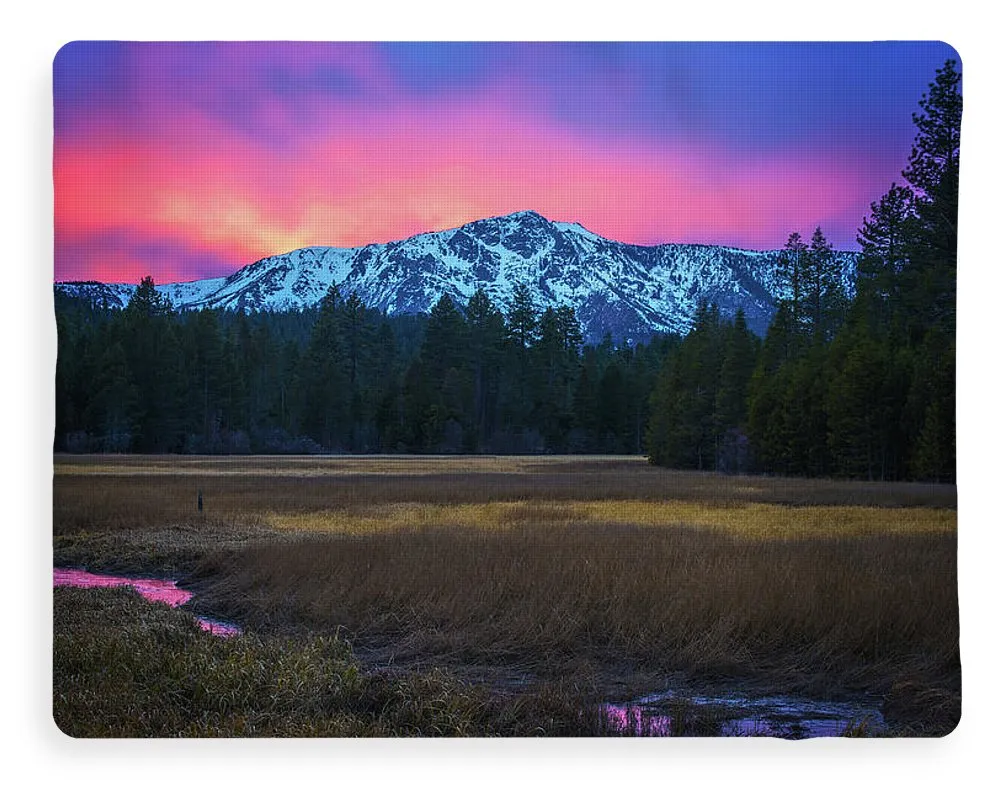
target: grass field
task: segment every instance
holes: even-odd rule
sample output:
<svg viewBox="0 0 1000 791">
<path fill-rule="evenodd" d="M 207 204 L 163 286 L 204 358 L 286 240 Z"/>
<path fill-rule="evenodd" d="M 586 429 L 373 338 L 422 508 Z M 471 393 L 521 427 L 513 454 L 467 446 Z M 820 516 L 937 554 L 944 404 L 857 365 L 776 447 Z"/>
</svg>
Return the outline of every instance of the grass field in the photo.
<svg viewBox="0 0 1000 791">
<path fill-rule="evenodd" d="M 430 698 L 475 698 L 475 712 L 450 720 L 365 719 L 365 707 L 342 696 L 318 713 L 306 703 L 292 713 L 268 715 L 267 726 L 250 731 L 218 716 L 205 733 L 582 733 L 603 732 L 588 705 L 675 685 L 695 690 L 750 690 L 843 698 L 877 695 L 894 734 L 942 734 L 952 730 L 960 714 L 956 556 L 956 492 L 953 486 L 793 480 L 664 471 L 633 457 L 419 457 L 259 458 L 56 457 L 54 484 L 54 551 L 56 564 L 108 571 L 179 576 L 197 595 L 192 604 L 202 612 L 240 622 L 263 656 L 280 640 L 308 654 L 316 641 L 350 642 L 350 665 L 369 683 L 423 689 Z M 114 642 L 108 630 L 73 626 L 79 602 L 57 598 L 56 689 L 65 657 L 82 650 L 82 640 Z M 62 711 L 82 734 L 100 733 L 90 706 L 77 702 Z M 148 734 L 185 731 L 194 693 L 174 691 L 168 699 L 188 707 L 167 730 L 146 725 Z M 195 634 L 205 674 L 229 650 Z M 116 735 L 144 735 L 142 722 L 123 715 Z M 74 665 L 74 690 L 90 689 L 87 660 Z M 150 651 L 192 651 L 164 638 L 148 644 Z M 128 618 L 136 602 L 109 603 L 115 618 Z M 336 724 L 338 707 L 361 718 L 348 728 Z M 244 721 L 254 712 L 253 693 L 241 703 Z M 111 594 L 92 592 L 88 608 Z"/>
</svg>

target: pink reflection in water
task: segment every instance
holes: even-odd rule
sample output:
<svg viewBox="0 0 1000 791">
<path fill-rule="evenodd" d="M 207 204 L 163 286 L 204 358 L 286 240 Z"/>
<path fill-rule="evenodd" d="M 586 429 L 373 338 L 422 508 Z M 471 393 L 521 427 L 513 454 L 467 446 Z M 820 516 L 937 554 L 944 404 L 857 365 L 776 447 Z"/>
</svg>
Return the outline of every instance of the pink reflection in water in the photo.
<svg viewBox="0 0 1000 791">
<path fill-rule="evenodd" d="M 97 587 L 111 587 L 128 586 L 133 588 L 144 598 L 150 601 L 161 602 L 171 607 L 177 607 L 189 601 L 193 594 L 179 588 L 173 580 L 133 578 L 91 573 L 83 570 L 54 568 L 54 586 L 65 586 L 86 588 Z M 241 630 L 237 626 L 223 622 L 199 617 L 198 622 L 202 629 L 216 635 L 227 637 L 240 634 Z"/>
<path fill-rule="evenodd" d="M 625 735 L 648 736 L 670 736 L 671 719 L 666 715 L 652 713 L 635 704 L 625 704 L 621 705 L 607 704 L 601 708 L 607 723 L 613 731 Z"/>
<path fill-rule="evenodd" d="M 227 637 L 242 634 L 242 630 L 238 626 L 224 622 L 206 618 L 199 617 L 198 620 L 202 629 L 218 636 Z"/>
<path fill-rule="evenodd" d="M 842 736 L 849 727 L 862 725 L 875 734 L 885 730 L 885 722 L 878 710 L 848 703 L 837 703 L 773 696 L 754 700 L 742 699 L 741 714 L 734 711 L 731 717 L 716 712 L 714 719 L 719 736 L 774 737 L 792 739 Z M 605 723 L 612 732 L 628 736 L 671 736 L 672 721 L 669 715 L 645 707 L 642 702 L 618 704 L 604 704 L 601 708 Z M 735 699 L 716 698 L 712 699 L 701 698 L 702 704 L 726 702 L 732 704 Z M 697 707 L 699 699 L 694 697 L 690 702 Z"/>
<path fill-rule="evenodd" d="M 67 569 L 54 569 L 54 586 L 67 586 L 84 588 L 130 586 L 137 590 L 147 600 L 165 603 L 172 607 L 178 607 L 193 598 L 191 593 L 178 588 L 174 581 L 167 580 L 131 578 L 108 575 L 100 575 L 81 570 Z"/>
</svg>

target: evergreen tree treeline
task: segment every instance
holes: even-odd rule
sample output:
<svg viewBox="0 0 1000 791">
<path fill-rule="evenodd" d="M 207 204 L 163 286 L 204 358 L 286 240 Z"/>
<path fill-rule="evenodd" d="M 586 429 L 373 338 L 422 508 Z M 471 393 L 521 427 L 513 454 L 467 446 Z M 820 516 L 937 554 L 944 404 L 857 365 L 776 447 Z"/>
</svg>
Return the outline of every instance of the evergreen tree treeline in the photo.
<svg viewBox="0 0 1000 791">
<path fill-rule="evenodd" d="M 955 61 L 945 62 L 913 117 L 917 132 L 908 166 L 871 209 L 858 233 L 859 257 L 855 295 L 847 299 L 830 245 L 819 227 L 807 240 L 792 232 L 775 272 L 784 294 L 763 340 L 749 332 L 742 310 L 726 320 L 713 305 L 701 304 L 687 336 L 656 336 L 647 345 L 616 348 L 609 338 L 584 347 L 579 323 L 570 307 L 537 309 L 527 286 L 518 285 L 506 315 L 480 289 L 462 306 L 445 294 L 426 316 L 386 316 L 332 287 L 317 308 L 289 313 L 175 312 L 146 277 L 123 312 L 57 295 L 56 449 L 74 451 L 133 452 L 555 452 L 648 453 L 652 463 L 689 469 L 877 479 L 955 480 L 955 374 L 958 163 L 962 101 Z"/>
<path fill-rule="evenodd" d="M 426 316 L 388 316 L 367 308 L 355 293 L 344 298 L 334 285 L 316 308 L 299 312 L 246 314 L 224 311 L 175 312 L 146 277 L 123 312 L 57 294 L 58 335 L 56 449 L 69 451 L 207 453 L 409 452 L 617 452 L 640 453 L 654 375 L 674 337 L 661 337 L 633 348 L 615 348 L 608 340 L 596 347 L 583 347 L 581 330 L 572 308 L 535 309 L 528 289 L 520 287 L 506 316 L 480 290 L 462 307 L 445 294 Z"/>
<path fill-rule="evenodd" d="M 855 297 L 850 303 L 841 289 L 830 246 L 818 227 L 807 244 L 798 232 L 790 234 L 776 271 L 784 293 L 763 344 L 754 353 L 739 316 L 732 324 L 721 323 L 717 312 L 702 306 L 692 331 L 666 360 L 653 394 L 653 412 L 648 429 L 648 449 L 652 462 L 669 466 L 721 470 L 753 470 L 777 474 L 955 481 L 955 355 L 959 136 L 962 102 L 955 60 L 944 63 L 913 119 L 918 131 L 901 185 L 895 184 L 872 207 L 857 236 L 860 249 Z"/>
</svg>

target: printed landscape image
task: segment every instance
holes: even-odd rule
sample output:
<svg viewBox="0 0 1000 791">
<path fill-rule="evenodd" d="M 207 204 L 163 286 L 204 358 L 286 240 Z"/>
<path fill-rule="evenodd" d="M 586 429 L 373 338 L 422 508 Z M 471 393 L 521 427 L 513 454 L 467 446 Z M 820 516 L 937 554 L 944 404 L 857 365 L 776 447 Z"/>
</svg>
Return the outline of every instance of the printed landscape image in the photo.
<svg viewBox="0 0 1000 791">
<path fill-rule="evenodd" d="M 955 378 L 958 187 L 962 93 L 960 56 L 943 42 L 813 43 L 458 43 L 70 42 L 54 60 L 55 310 L 58 338 L 53 476 L 53 720 L 70 737 L 640 736 L 907 737 L 948 735 L 962 716 L 958 602 Z"/>
</svg>

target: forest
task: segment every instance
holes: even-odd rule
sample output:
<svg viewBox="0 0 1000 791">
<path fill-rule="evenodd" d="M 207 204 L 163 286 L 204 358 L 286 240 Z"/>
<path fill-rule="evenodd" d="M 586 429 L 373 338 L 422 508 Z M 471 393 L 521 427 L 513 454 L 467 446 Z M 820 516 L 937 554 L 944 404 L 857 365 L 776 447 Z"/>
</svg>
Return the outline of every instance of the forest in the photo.
<svg viewBox="0 0 1000 791">
<path fill-rule="evenodd" d="M 443 295 L 428 315 L 384 315 L 333 286 L 317 307 L 299 312 L 175 311 L 147 276 L 123 311 L 56 293 L 57 328 L 55 451 L 135 453 L 568 453 L 647 454 L 652 463 L 679 469 L 889 480 L 955 481 L 956 301 L 959 139 L 962 99 L 956 62 L 946 61 L 920 102 L 912 153 L 900 179 L 873 205 L 858 231 L 859 259 L 854 294 L 844 294 L 832 265 L 832 250 L 819 227 L 807 239 L 791 232 L 777 266 L 784 293 L 764 339 L 751 333 L 741 312 L 723 317 L 715 305 L 700 305 L 689 334 L 655 336 L 647 343 L 586 345 L 571 307 L 536 309 L 528 285 L 520 284 L 506 313 L 479 290 L 464 306 Z"/>
</svg>

